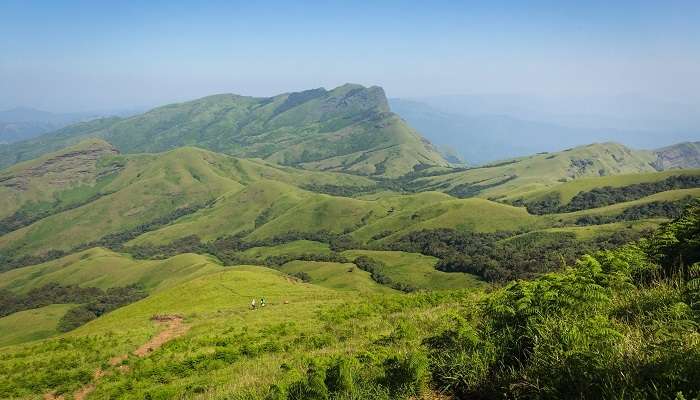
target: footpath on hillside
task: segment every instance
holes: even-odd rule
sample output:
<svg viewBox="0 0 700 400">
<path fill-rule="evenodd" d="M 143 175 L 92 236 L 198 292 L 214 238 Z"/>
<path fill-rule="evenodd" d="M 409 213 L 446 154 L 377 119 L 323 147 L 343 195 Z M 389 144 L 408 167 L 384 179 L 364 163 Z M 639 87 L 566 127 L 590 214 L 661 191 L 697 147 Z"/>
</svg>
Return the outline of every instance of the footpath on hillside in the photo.
<svg viewBox="0 0 700 400">
<path fill-rule="evenodd" d="M 189 330 L 190 326 L 183 323 L 183 317 L 178 315 L 156 315 L 150 319 L 165 327 L 159 333 L 133 351 L 132 354 L 137 357 L 146 357 L 166 343 L 185 334 Z M 113 373 L 109 370 L 103 370 L 98 367 L 94 372 L 92 381 L 74 392 L 73 397 L 76 400 L 83 400 L 94 390 L 101 377 Z M 111 358 L 108 362 L 110 367 L 116 367 L 117 371 L 121 373 L 129 373 L 129 367 L 122 364 L 129 356 L 129 354 L 124 354 L 119 356 Z M 53 392 L 44 395 L 44 400 L 63 400 L 66 398 L 62 395 L 57 395 Z"/>
</svg>

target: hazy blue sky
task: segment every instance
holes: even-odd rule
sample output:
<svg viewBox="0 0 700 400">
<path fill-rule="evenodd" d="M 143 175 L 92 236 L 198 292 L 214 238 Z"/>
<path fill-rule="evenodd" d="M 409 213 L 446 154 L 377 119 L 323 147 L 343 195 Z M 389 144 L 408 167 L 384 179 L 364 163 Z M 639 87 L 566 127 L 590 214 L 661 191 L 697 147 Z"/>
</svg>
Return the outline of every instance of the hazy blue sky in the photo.
<svg viewBox="0 0 700 400">
<path fill-rule="evenodd" d="M 391 97 L 412 97 L 473 93 L 600 94 L 637 93 L 654 97 L 695 101 L 700 97 L 700 1 L 495 1 L 473 2 L 443 1 L 288 1 L 203 2 L 167 1 L 0 1 L 0 109 L 22 105 L 57 111 L 74 111 L 158 104 L 224 92 L 263 95 L 350 82 L 383 86 Z"/>
</svg>

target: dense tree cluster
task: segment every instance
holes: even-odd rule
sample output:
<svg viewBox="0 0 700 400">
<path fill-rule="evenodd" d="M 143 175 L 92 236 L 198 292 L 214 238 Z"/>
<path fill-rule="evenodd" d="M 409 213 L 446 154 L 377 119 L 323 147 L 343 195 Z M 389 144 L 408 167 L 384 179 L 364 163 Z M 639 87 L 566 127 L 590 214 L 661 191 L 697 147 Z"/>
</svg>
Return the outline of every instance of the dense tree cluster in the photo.
<svg viewBox="0 0 700 400">
<path fill-rule="evenodd" d="M 302 189 L 318 193 L 322 193 L 332 195 L 334 196 L 351 197 L 362 194 L 371 193 L 377 190 L 377 186 L 347 186 L 327 184 L 310 183 L 302 186 Z"/>
<path fill-rule="evenodd" d="M 142 290 L 136 286 L 128 286 L 126 287 L 120 287 L 110 288 L 105 291 L 100 290 L 98 295 L 92 298 L 86 303 L 75 307 L 69 310 L 60 320 L 58 324 L 58 330 L 65 332 L 72 330 L 106 313 L 144 298 L 148 295 Z"/>
<path fill-rule="evenodd" d="M 660 201 L 656 201 L 629 207 L 625 209 L 622 213 L 615 215 L 587 215 L 580 217 L 576 220 L 576 225 L 596 225 L 624 221 L 630 221 L 651 218 L 662 218 L 673 219 L 679 217 L 687 206 L 692 200 L 691 196 L 687 198 L 672 202 Z"/>
<path fill-rule="evenodd" d="M 241 232 L 234 235 L 226 235 L 210 242 L 202 242 L 197 235 L 191 235 L 174 241 L 169 244 L 158 246 L 132 246 L 121 249 L 140 259 L 161 259 L 168 258 L 181 253 L 188 253 L 211 254 L 228 264 L 260 264 L 254 259 L 244 257 L 240 252 L 256 247 L 266 247 L 275 246 L 299 240 L 306 240 L 327 243 L 334 253 L 362 247 L 348 235 L 332 233 L 328 231 L 306 232 L 291 231 L 284 234 L 261 240 L 245 240 L 244 237 L 250 232 Z M 308 255 L 309 261 L 321 261 L 344 262 L 335 260 L 346 260 L 338 255 L 331 254 L 330 256 L 320 255 Z M 271 265 L 278 264 L 281 259 L 276 261 L 273 257 L 270 261 Z M 314 257 L 318 259 L 310 260 Z"/>
<path fill-rule="evenodd" d="M 16 294 L 6 289 L 0 289 L 0 317 L 8 315 L 18 311 L 37 308 L 53 304 L 76 304 L 85 303 L 104 293 L 99 288 L 91 287 L 80 287 L 76 285 L 60 285 L 57 283 L 49 283 L 33 289 L 24 294 Z"/>
<path fill-rule="evenodd" d="M 474 197 L 483 191 L 493 187 L 497 187 L 515 179 L 517 179 L 517 175 L 513 174 L 501 180 L 486 184 L 472 183 L 460 184 L 455 186 L 451 189 L 445 192 L 455 197 L 462 198 Z"/>
<path fill-rule="evenodd" d="M 54 282 L 30 290 L 25 294 L 16 294 L 6 289 L 0 289 L 0 317 L 20 311 L 42 307 L 53 304 L 82 304 L 69 310 L 59 322 L 59 330 L 66 331 L 73 329 L 105 313 L 146 297 L 146 293 L 136 286 L 117 287 L 104 290 L 94 287 L 82 287 L 75 285 L 61 285 Z"/>
<path fill-rule="evenodd" d="M 367 256 L 357 256 L 353 262 L 356 266 L 362 270 L 370 273 L 372 279 L 379 284 L 390 286 L 394 289 L 406 292 L 412 292 L 418 290 L 413 285 L 400 282 L 396 282 L 389 277 L 385 275 L 384 270 L 387 266 L 380 261 Z"/>
<path fill-rule="evenodd" d="M 303 261 L 322 262 L 345 263 L 350 263 L 349 259 L 337 252 L 332 252 L 327 254 L 321 253 L 290 254 L 270 256 L 263 261 L 264 266 L 278 267 L 292 261 Z"/>
<path fill-rule="evenodd" d="M 663 180 L 655 182 L 647 182 L 618 187 L 605 186 L 581 192 L 574 196 L 568 204 L 562 206 L 556 193 L 526 205 L 529 213 L 540 215 L 545 214 L 571 212 L 601 207 L 614 204 L 636 200 L 657 193 L 672 190 L 695 188 L 700 187 L 700 175 L 680 175 L 669 177 Z"/>
<path fill-rule="evenodd" d="M 436 229 L 412 232 L 391 244 L 390 249 L 411 252 L 416 252 L 440 258 L 436 266 L 437 269 L 448 272 L 465 272 L 477 275 L 488 281 L 497 282 L 506 282 L 514 279 L 531 278 L 542 273 L 560 269 L 564 264 L 572 262 L 578 257 L 587 252 L 614 247 L 638 238 L 638 234 L 631 231 L 623 230 L 609 236 L 600 237 L 590 241 L 581 241 L 571 233 L 550 233 L 544 232 L 516 235 L 508 232 L 490 233 L 463 232 L 450 229 Z"/>
</svg>

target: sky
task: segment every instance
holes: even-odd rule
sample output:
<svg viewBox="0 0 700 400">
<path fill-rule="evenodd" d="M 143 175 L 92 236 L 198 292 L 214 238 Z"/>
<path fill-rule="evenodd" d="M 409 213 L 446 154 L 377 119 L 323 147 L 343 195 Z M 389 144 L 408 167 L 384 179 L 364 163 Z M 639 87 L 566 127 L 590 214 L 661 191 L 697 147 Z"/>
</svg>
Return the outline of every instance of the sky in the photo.
<svg viewBox="0 0 700 400">
<path fill-rule="evenodd" d="M 567 96 L 607 96 L 634 95 L 685 102 L 700 102 L 700 1 L 596 1 L 389 1 L 152 1 L 62 1 L 0 0 L 0 110 L 23 105 L 58 112 L 81 111 L 151 106 L 227 92 L 263 96 L 318 87 L 331 88 L 347 82 L 383 86 L 390 97 L 417 97 L 483 93 Z"/>
</svg>

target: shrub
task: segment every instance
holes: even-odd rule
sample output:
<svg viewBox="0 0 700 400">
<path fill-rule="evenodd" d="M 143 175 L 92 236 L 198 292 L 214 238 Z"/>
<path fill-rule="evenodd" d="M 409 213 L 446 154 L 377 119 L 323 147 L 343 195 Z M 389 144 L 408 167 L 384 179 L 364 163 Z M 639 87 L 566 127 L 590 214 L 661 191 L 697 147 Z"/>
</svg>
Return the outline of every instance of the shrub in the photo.
<svg viewBox="0 0 700 400">
<path fill-rule="evenodd" d="M 352 372 L 352 363 L 350 359 L 342 357 L 335 361 L 327 371 L 325 382 L 329 391 L 336 393 L 348 393 L 352 392 L 354 388 L 354 384 Z"/>
<path fill-rule="evenodd" d="M 314 360 L 308 366 L 306 378 L 296 382 L 289 386 L 288 399 L 293 400 L 326 400 L 330 397 L 325 382 L 326 377 L 324 369 L 319 366 Z"/>
<path fill-rule="evenodd" d="M 428 378 L 428 359 L 423 353 L 413 352 L 402 357 L 392 356 L 383 363 L 385 375 L 383 381 L 384 385 L 388 388 L 392 398 L 405 398 L 409 396 L 420 396 L 423 392 L 426 386 Z"/>
<path fill-rule="evenodd" d="M 271 385 L 265 398 L 265 400 L 286 400 L 287 396 L 283 389 L 279 386 L 275 384 Z"/>
</svg>

